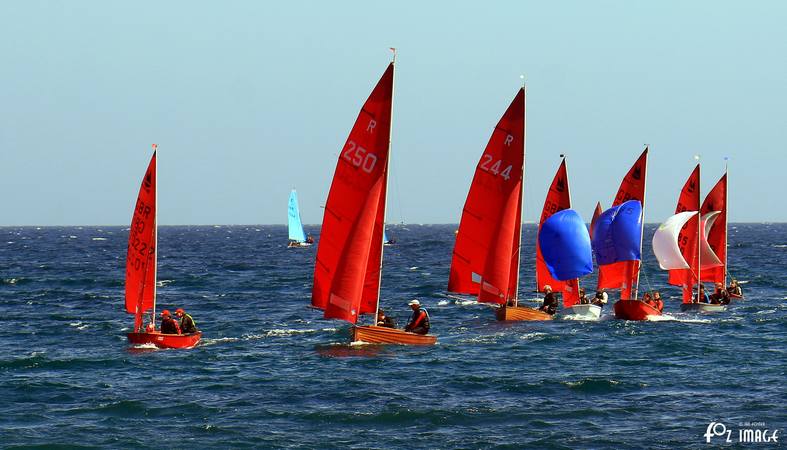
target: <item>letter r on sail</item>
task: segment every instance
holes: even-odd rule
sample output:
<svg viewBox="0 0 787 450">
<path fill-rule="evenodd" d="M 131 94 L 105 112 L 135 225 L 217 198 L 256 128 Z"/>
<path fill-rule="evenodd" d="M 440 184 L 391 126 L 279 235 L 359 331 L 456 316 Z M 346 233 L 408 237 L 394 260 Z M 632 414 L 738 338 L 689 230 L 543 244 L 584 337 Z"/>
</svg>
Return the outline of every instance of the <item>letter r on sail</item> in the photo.
<svg viewBox="0 0 787 450">
<path fill-rule="evenodd" d="M 370 133 L 373 132 L 373 131 L 376 126 L 376 121 L 372 119 L 368 123 L 366 131 Z"/>
<path fill-rule="evenodd" d="M 506 138 L 504 142 L 505 145 L 510 147 L 511 143 L 512 143 L 514 138 L 513 135 L 507 134 Z"/>
</svg>

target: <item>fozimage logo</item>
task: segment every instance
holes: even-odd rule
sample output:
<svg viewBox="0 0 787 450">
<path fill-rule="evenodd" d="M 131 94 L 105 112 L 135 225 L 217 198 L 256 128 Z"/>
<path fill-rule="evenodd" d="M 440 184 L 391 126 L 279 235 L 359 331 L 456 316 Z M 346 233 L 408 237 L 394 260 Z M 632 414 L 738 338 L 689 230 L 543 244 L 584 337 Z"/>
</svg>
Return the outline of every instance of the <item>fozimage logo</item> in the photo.
<svg viewBox="0 0 787 450">
<path fill-rule="evenodd" d="M 779 429 L 768 430 L 765 422 L 742 422 L 738 424 L 739 428 L 736 430 L 727 427 L 724 423 L 712 421 L 709 424 L 704 435 L 706 443 L 711 443 L 713 438 L 720 438 L 727 443 L 778 443 L 779 433 Z"/>
</svg>

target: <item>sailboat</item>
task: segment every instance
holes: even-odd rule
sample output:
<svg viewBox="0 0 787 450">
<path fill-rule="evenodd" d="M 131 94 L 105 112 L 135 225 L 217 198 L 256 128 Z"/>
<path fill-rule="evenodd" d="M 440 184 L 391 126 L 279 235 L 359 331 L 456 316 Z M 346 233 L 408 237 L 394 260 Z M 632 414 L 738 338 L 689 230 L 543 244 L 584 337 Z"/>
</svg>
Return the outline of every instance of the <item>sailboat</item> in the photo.
<svg viewBox="0 0 787 450">
<path fill-rule="evenodd" d="M 157 145 L 153 143 L 153 154 L 142 182 L 135 206 L 130 228 L 126 264 L 125 297 L 125 308 L 127 313 L 134 314 L 134 331 L 126 335 L 130 343 L 136 345 L 152 344 L 160 348 L 192 348 L 201 340 L 201 331 L 185 335 L 163 334 L 155 329 L 155 323 L 157 268 L 157 190 L 156 161 Z M 149 324 L 143 328 L 144 313 L 151 311 Z"/>
<path fill-rule="evenodd" d="M 344 320 L 352 324 L 352 340 L 368 343 L 384 343 L 429 345 L 436 342 L 436 336 L 415 334 L 396 329 L 377 326 L 357 326 L 359 315 L 377 313 L 379 308 L 383 253 L 383 232 L 385 223 L 394 83 L 394 62 L 391 62 L 362 108 L 339 156 L 325 208 L 321 232 L 321 242 L 317 249 L 311 305 L 324 311 L 324 317 Z"/>
<path fill-rule="evenodd" d="M 718 267 L 702 269 L 701 274 L 702 281 L 706 282 L 719 283 L 723 286 L 727 287 L 728 261 L 728 190 L 727 186 L 728 172 L 725 167 L 725 172 L 716 184 L 708 193 L 701 206 L 700 210 L 703 215 L 710 213 L 714 211 L 719 211 L 719 214 L 712 226 L 707 232 L 707 241 L 714 253 L 716 254 L 723 265 Z M 730 293 L 730 298 L 742 298 L 742 296 Z"/>
<path fill-rule="evenodd" d="M 563 299 L 563 306 L 567 314 L 588 318 L 596 318 L 600 317 L 601 307 L 589 304 L 580 304 L 579 285 L 579 276 L 592 272 L 592 256 L 588 231 L 580 218 L 581 228 L 577 228 L 575 220 L 563 223 L 564 227 L 570 224 L 574 228 L 555 230 L 560 233 L 553 235 L 548 246 L 553 258 L 547 262 L 544 257 L 541 242 L 545 223 L 553 217 L 558 212 L 570 210 L 571 206 L 571 201 L 565 156 L 562 161 L 557 171 L 547 194 L 540 219 L 536 244 L 536 291 L 543 292 L 546 285 L 551 287 L 553 291 L 562 293 Z M 569 266 L 573 269 L 586 268 L 589 264 L 590 270 L 572 278 L 564 279 L 558 279 L 555 275 L 553 269 Z M 572 218 L 580 216 L 575 213 Z M 568 233 L 569 229 L 574 234 Z"/>
<path fill-rule="evenodd" d="M 694 214 L 681 216 L 687 218 L 678 230 L 677 240 L 682 258 L 682 264 L 678 261 L 680 267 L 672 267 L 668 265 L 661 265 L 663 269 L 669 270 L 669 283 L 681 287 L 683 292 L 681 310 L 704 311 L 720 311 L 726 309 L 726 305 L 717 305 L 695 302 L 693 298 L 695 291 L 699 300 L 700 270 L 707 272 L 723 265 L 708 243 L 707 239 L 709 231 L 721 211 L 711 211 L 702 215 L 700 208 L 700 167 L 698 163 L 681 190 L 675 214 L 690 212 Z M 654 254 L 656 249 L 654 240 Z"/>
<path fill-rule="evenodd" d="M 620 289 L 620 300 L 614 304 L 614 311 L 617 318 L 632 320 L 644 320 L 650 315 L 661 315 L 657 308 L 647 308 L 646 304 L 637 300 L 641 259 L 618 260 L 615 258 L 614 262 L 609 261 L 599 262 L 598 290 L 611 289 Z M 630 200 L 637 200 L 641 206 L 639 250 L 641 255 L 642 233 L 645 201 L 648 147 L 647 146 L 623 179 L 611 207 L 619 206 Z M 597 230 L 593 230 L 595 238 Z"/>
<path fill-rule="evenodd" d="M 301 220 L 299 209 L 298 198 L 296 190 L 294 188 L 290 193 L 288 205 L 288 236 L 289 240 L 288 244 L 288 248 L 307 247 L 312 245 L 313 241 L 311 236 L 306 236 Z"/>
<path fill-rule="evenodd" d="M 525 90 L 523 86 L 517 93 L 495 128 L 476 168 L 463 210 L 453 252 L 448 285 L 448 291 L 455 294 L 476 295 L 479 302 L 498 304 L 497 316 L 499 320 L 551 320 L 550 315 L 535 309 L 517 306 L 518 298 L 523 177 L 525 154 Z"/>
<path fill-rule="evenodd" d="M 385 228 L 383 231 L 383 242 L 385 246 L 390 246 L 395 244 L 396 242 L 396 240 L 394 239 L 392 240 L 388 238 Z"/>
</svg>

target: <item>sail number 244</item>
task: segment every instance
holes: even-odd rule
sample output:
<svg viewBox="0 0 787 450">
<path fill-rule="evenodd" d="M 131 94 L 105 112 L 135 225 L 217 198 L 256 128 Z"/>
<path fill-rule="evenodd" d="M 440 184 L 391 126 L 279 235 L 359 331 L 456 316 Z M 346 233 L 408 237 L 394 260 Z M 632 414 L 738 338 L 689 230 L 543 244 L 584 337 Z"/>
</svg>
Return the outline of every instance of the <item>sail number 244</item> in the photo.
<svg viewBox="0 0 787 450">
<path fill-rule="evenodd" d="M 493 155 L 488 154 L 484 154 L 478 166 L 480 169 L 493 174 L 494 175 L 499 175 L 508 182 L 511 176 L 512 165 L 509 165 L 501 171 L 501 169 L 504 161 L 500 160 L 494 161 Z"/>
<path fill-rule="evenodd" d="M 367 173 L 371 173 L 376 165 L 378 158 L 374 153 L 371 153 L 366 149 L 358 145 L 352 140 L 348 140 L 345 150 L 342 153 L 342 158 Z"/>
</svg>

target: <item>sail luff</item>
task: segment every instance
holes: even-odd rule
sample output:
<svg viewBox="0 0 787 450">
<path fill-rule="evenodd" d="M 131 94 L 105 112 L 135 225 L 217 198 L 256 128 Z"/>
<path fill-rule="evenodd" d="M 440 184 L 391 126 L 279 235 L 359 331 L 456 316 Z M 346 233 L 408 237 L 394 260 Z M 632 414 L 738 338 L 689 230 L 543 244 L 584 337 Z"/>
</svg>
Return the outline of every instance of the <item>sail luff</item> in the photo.
<svg viewBox="0 0 787 450">
<path fill-rule="evenodd" d="M 379 312 L 382 278 L 384 248 L 386 241 L 385 230 L 389 180 L 389 163 L 391 158 L 392 144 L 393 108 L 395 88 L 395 49 L 394 51 L 394 59 L 391 63 L 392 70 L 391 93 L 389 120 L 388 153 L 384 175 L 385 192 L 383 197 L 382 214 L 382 236 L 380 244 L 380 253 L 377 289 L 377 298 L 374 317 L 373 318 L 373 324 L 376 325 Z"/>
</svg>

